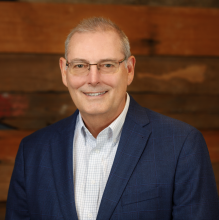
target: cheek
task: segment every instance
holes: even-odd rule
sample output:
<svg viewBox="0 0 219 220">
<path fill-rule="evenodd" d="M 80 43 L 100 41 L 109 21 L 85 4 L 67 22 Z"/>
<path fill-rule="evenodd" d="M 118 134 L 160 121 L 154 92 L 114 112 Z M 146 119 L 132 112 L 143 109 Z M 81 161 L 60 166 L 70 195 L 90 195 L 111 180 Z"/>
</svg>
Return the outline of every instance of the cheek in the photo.
<svg viewBox="0 0 219 220">
<path fill-rule="evenodd" d="M 111 87 L 115 89 L 121 89 L 125 87 L 127 87 L 127 82 L 128 84 L 127 77 L 127 76 L 124 72 L 123 74 L 111 75 L 102 75 L 102 83 Z"/>
<path fill-rule="evenodd" d="M 77 89 L 81 87 L 86 83 L 86 79 L 84 77 L 80 77 L 69 75 L 67 77 L 67 84 L 69 89 Z"/>
</svg>

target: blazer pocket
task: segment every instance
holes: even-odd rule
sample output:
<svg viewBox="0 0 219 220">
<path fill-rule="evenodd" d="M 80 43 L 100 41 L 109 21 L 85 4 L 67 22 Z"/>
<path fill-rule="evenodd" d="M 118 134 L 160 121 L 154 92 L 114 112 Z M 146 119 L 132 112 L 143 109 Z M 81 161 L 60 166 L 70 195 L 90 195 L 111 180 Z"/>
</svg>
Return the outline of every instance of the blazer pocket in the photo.
<svg viewBox="0 0 219 220">
<path fill-rule="evenodd" d="M 129 204 L 136 203 L 143 201 L 149 200 L 151 199 L 158 198 L 160 195 L 159 191 L 159 187 L 157 187 L 143 192 L 141 193 L 134 193 L 126 195 L 123 196 L 121 201 L 121 205 L 124 206 Z"/>
</svg>

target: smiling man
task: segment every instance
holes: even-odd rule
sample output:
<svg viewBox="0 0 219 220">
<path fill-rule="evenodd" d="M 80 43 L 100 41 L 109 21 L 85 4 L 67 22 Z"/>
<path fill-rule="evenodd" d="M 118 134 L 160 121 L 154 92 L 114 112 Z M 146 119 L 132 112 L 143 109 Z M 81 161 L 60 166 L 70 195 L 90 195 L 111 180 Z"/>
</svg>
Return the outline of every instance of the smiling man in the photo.
<svg viewBox="0 0 219 220">
<path fill-rule="evenodd" d="M 8 196 L 6 220 L 30 219 L 43 220 L 55 219 L 76 220 L 158 220 L 219 220 L 219 204 L 216 185 L 207 148 L 201 133 L 191 126 L 177 120 L 156 113 L 137 104 L 132 97 L 127 94 L 127 86 L 131 84 L 134 77 L 135 57 L 131 56 L 128 38 L 115 24 L 108 20 L 101 18 L 91 18 L 82 21 L 69 35 L 66 41 L 66 48 L 65 58 L 60 58 L 60 66 L 63 83 L 68 89 L 73 101 L 78 109 L 73 115 L 54 124 L 38 131 L 23 139 L 19 148 L 12 177 Z"/>
<path fill-rule="evenodd" d="M 99 26 L 99 31 L 79 32 L 74 33 L 74 35 L 70 37 L 67 48 L 66 55 L 66 59 L 60 58 L 60 64 L 62 75 L 64 85 L 68 87 L 71 96 L 81 115 L 86 126 L 93 136 L 96 138 L 98 134 L 115 120 L 120 115 L 124 108 L 126 101 L 126 94 L 127 86 L 132 82 L 134 75 L 135 58 L 128 53 L 126 55 L 122 49 L 120 35 L 111 27 L 106 26 L 103 32 Z M 67 58 L 67 67 L 66 66 L 66 60 Z M 130 45 L 123 45 L 127 47 Z"/>
</svg>

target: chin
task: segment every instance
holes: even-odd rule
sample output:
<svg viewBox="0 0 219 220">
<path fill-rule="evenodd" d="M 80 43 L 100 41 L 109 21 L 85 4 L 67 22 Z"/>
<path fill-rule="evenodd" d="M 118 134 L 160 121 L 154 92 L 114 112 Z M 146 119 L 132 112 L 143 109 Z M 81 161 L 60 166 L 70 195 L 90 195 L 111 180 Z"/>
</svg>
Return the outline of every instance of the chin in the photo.
<svg viewBox="0 0 219 220">
<path fill-rule="evenodd" d="M 79 111 L 83 114 L 95 116 L 106 114 L 108 112 L 107 109 L 102 109 L 99 107 L 94 107 L 96 108 L 92 107 L 86 107 L 88 108 L 84 108 L 84 109 L 80 111 L 79 109 Z"/>
</svg>

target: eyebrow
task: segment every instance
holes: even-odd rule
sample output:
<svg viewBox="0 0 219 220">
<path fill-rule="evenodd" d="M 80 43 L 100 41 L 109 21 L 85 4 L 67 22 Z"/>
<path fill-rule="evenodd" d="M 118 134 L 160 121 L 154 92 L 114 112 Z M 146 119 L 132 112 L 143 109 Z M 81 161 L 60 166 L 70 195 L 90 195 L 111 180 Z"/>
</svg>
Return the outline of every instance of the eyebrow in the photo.
<svg viewBox="0 0 219 220">
<path fill-rule="evenodd" d="M 87 60 L 79 58 L 74 58 L 76 59 L 73 59 L 69 62 L 80 62 L 91 63 Z M 118 61 L 115 59 L 108 58 L 106 59 L 102 59 L 97 62 L 97 63 L 101 62 L 110 61 Z"/>
</svg>

